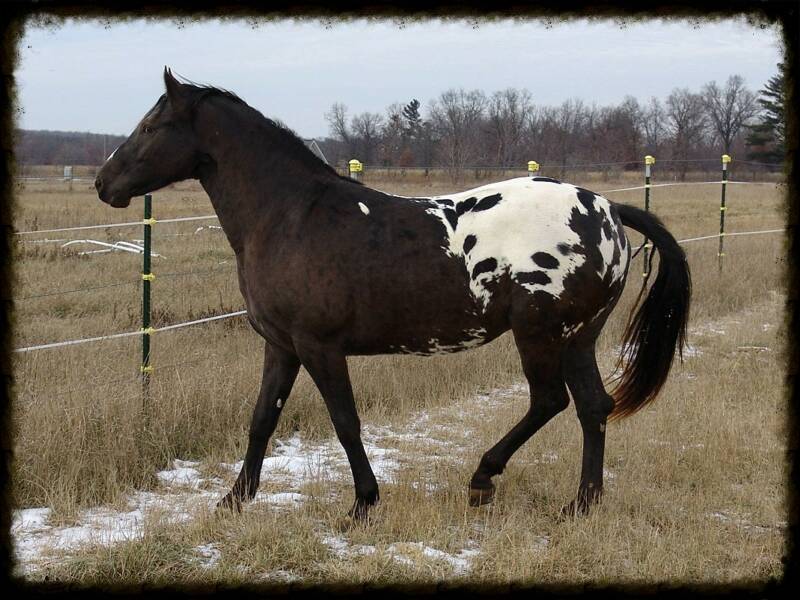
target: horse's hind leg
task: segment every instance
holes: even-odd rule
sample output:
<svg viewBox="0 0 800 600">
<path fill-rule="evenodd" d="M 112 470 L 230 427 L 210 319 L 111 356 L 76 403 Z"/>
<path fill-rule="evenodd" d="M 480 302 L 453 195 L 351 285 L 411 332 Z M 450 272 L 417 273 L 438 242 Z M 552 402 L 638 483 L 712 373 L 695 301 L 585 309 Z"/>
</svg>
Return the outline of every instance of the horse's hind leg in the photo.
<svg viewBox="0 0 800 600">
<path fill-rule="evenodd" d="M 529 410 L 519 423 L 494 446 L 484 454 L 470 482 L 470 504 L 474 506 L 490 502 L 494 492 L 494 487 L 491 481 L 492 476 L 502 473 L 509 459 L 524 443 L 553 417 L 568 406 L 569 399 L 562 374 L 560 360 L 560 348 L 548 348 L 530 339 L 516 339 L 524 372 L 529 383 L 531 395 L 531 404 Z"/>
<path fill-rule="evenodd" d="M 605 391 L 597 365 L 595 354 L 595 345 L 593 341 L 585 346 L 572 349 L 568 354 L 565 364 L 565 374 L 568 387 L 573 397 L 583 433 L 583 453 L 581 474 L 577 498 L 562 509 L 562 515 L 587 514 L 591 505 L 601 499 L 603 484 L 603 467 L 606 421 L 614 406 L 613 398 Z"/>
<path fill-rule="evenodd" d="M 242 502 L 253 498 L 259 485 L 260 473 L 268 441 L 275 429 L 281 410 L 289 395 L 299 370 L 300 363 L 297 357 L 267 343 L 265 347 L 265 353 L 261 387 L 250 425 L 248 448 L 242 469 L 232 489 L 218 504 L 218 508 L 224 508 L 240 510 Z"/>
</svg>

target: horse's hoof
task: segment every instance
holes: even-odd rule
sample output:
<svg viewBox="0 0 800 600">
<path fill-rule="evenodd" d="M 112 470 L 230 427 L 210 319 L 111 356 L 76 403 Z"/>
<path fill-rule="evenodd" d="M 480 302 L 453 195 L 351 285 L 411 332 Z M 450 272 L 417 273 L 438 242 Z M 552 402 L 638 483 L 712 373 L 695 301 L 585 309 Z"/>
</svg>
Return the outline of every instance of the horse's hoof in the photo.
<svg viewBox="0 0 800 600">
<path fill-rule="evenodd" d="M 341 532 L 346 532 L 351 530 L 356 527 L 369 525 L 371 521 L 370 505 L 356 503 L 344 516 L 338 519 L 336 523 L 337 529 Z"/>
<path fill-rule="evenodd" d="M 575 502 L 573 501 L 569 503 L 562 506 L 559 512 L 557 519 L 560 523 L 561 522 L 574 518 L 576 513 L 575 508 Z"/>
<path fill-rule="evenodd" d="M 363 502 L 356 501 L 347 514 L 347 518 L 351 520 L 354 523 L 366 523 L 369 519 L 370 509 L 373 505 Z"/>
<path fill-rule="evenodd" d="M 589 512 L 589 507 L 587 503 L 581 503 L 574 500 L 563 506 L 560 511 L 558 517 L 558 521 L 564 521 L 578 517 L 587 515 Z"/>
<path fill-rule="evenodd" d="M 469 488 L 469 505 L 475 507 L 490 503 L 492 502 L 495 490 L 493 485 L 489 488 Z"/>
<path fill-rule="evenodd" d="M 216 504 L 216 514 L 240 514 L 242 511 L 242 501 L 229 493 Z"/>
</svg>

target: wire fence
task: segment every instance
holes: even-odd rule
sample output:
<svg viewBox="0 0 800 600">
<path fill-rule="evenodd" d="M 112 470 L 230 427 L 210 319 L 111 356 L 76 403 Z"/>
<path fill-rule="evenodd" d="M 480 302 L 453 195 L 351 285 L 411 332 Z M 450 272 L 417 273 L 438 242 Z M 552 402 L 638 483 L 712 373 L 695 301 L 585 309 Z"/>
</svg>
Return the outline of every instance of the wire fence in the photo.
<svg viewBox="0 0 800 600">
<path fill-rule="evenodd" d="M 108 335 L 65 341 L 44 344 L 14 349 L 13 352 L 19 353 L 86 343 L 110 339 L 134 336 L 143 334 L 143 330 L 137 330 Z M 213 316 L 151 329 L 150 333 L 162 332 L 238 316 L 244 315 L 248 312 L 245 309 Z M 781 233 L 786 233 L 787 229 L 770 229 L 764 230 L 737 232 L 726 232 L 725 237 Z M 697 237 L 677 240 L 680 245 L 693 242 L 720 238 L 718 234 Z M 112 286 L 98 286 L 94 288 L 85 288 L 77 290 L 32 296 L 27 298 L 34 298 L 61 293 L 70 293 L 74 291 L 87 291 Z M 138 282 L 125 282 L 111 285 L 138 285 Z M 209 272 L 214 270 L 205 270 L 197 272 Z M 167 275 L 159 275 L 163 277 Z"/>
<path fill-rule="evenodd" d="M 88 225 L 69 227 L 37 230 L 17 231 L 12 232 L 13 235 L 22 236 L 41 234 L 100 229 L 141 226 L 143 221 L 130 221 L 132 222 Z M 692 182 L 673 182 L 604 190 L 598 190 L 598 194 L 626 191 L 643 190 L 647 188 L 705 185 L 722 185 L 721 179 L 716 181 Z M 161 224 L 197 221 L 201 220 L 218 219 L 217 215 L 194 216 L 156 220 L 152 222 Z M 732 185 L 761 185 L 776 186 L 783 185 L 783 182 L 755 182 L 728 180 L 725 184 Z M 42 240 L 52 242 L 62 242 L 68 240 L 62 239 L 56 240 Z M 184 235 L 182 234 L 169 234 L 173 235 Z"/>
<path fill-rule="evenodd" d="M 14 349 L 13 353 L 22 354 L 36 351 L 62 348 L 109 340 L 134 337 L 138 336 L 147 341 L 139 376 L 103 383 L 107 385 L 141 380 L 148 382 L 152 366 L 149 362 L 149 340 L 151 335 L 247 315 L 246 309 L 155 327 L 149 325 L 149 289 L 146 303 L 143 299 L 143 325 L 142 329 L 84 338 L 51 342 L 27 346 Z M 111 282 L 105 284 L 65 290 L 47 291 L 14 299 L 20 301 L 112 288 L 142 285 L 147 288 L 154 275 L 150 273 L 149 260 L 151 253 L 149 228 L 158 223 L 180 223 L 216 219 L 216 215 L 180 217 L 157 220 L 147 214 L 143 220 L 121 223 L 86 225 L 14 232 L 17 236 L 30 236 L 50 233 L 139 226 L 145 226 L 144 253 L 145 261 L 140 280 Z M 680 245 L 714 239 L 719 240 L 718 258 L 721 271 L 724 254 L 722 241 L 727 237 L 785 233 L 786 229 L 769 229 L 750 231 L 724 232 L 725 192 L 728 185 L 781 185 L 781 182 L 760 182 L 732 181 L 727 179 L 729 157 L 723 156 L 723 177 L 719 180 L 695 182 L 674 182 L 654 184 L 649 183 L 649 175 L 644 185 L 598 191 L 602 194 L 642 190 L 647 194 L 653 188 L 693 185 L 720 185 L 722 189 L 720 212 L 720 232 L 713 234 L 678 240 Z M 232 264 L 219 267 L 160 273 L 159 278 L 181 277 L 230 271 L 236 267 Z M 162 369 L 201 362 L 190 360 L 161 366 Z M 70 393 L 75 390 L 70 389 L 62 393 Z M 642 246 L 647 247 L 646 239 Z"/>
</svg>

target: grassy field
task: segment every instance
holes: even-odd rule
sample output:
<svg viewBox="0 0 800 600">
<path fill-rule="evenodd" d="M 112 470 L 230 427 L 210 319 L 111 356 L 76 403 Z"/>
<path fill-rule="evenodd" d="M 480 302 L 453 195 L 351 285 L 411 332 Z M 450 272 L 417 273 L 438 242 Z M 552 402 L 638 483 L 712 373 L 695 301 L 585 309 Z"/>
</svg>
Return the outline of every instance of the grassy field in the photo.
<svg viewBox="0 0 800 600">
<path fill-rule="evenodd" d="M 481 454 L 511 428 L 528 407 L 527 388 L 509 335 L 482 348 L 457 355 L 427 358 L 392 356 L 349 359 L 354 388 L 368 441 L 394 462 L 381 482 L 382 502 L 371 525 L 341 532 L 340 519 L 352 501 L 352 478 L 342 460 L 299 480 L 266 477 L 261 490 L 302 494 L 302 501 L 289 505 L 267 501 L 253 503 L 239 517 L 215 518 L 208 506 L 232 483 L 235 472 L 220 465 L 242 459 L 260 374 L 261 341 L 241 317 L 153 336 L 154 375 L 149 401 L 142 405 L 138 337 L 15 355 L 13 500 L 19 508 L 49 507 L 44 529 L 77 527 L 97 505 L 124 512 L 134 494 L 147 490 L 190 503 L 182 520 L 171 519 L 167 509 L 146 512 L 142 537 L 115 544 L 86 544 L 75 550 L 51 548 L 27 569 L 27 578 L 92 582 L 206 583 L 211 582 L 486 583 L 663 581 L 728 582 L 780 575 L 785 519 L 784 238 L 774 234 L 727 238 L 724 272 L 718 273 L 717 240 L 686 244 L 695 284 L 686 362 L 676 365 L 658 401 L 633 418 L 609 425 L 605 502 L 586 519 L 558 522 L 558 509 L 576 493 L 581 451 L 580 427 L 572 407 L 558 416 L 516 454 L 498 483 L 495 503 L 479 509 L 467 507 L 466 486 Z M 140 326 L 140 256 L 128 253 L 78 254 L 98 247 L 62 244 L 71 239 L 137 240 L 141 227 L 19 236 L 14 245 L 14 347 L 135 330 Z M 153 302 L 155 327 L 243 308 L 229 246 L 213 221 L 155 225 Z M 89 183 L 26 183 L 19 186 L 14 220 L 17 231 L 140 220 L 141 200 L 126 210 L 113 210 L 97 200 Z M 719 185 L 654 188 L 651 206 L 680 240 L 718 231 Z M 274 437 L 334 451 L 333 431 L 319 394 L 302 371 Z M 781 228 L 785 223 L 781 185 L 730 185 L 726 226 L 731 232 Z M 154 194 L 155 218 L 212 214 L 210 203 L 197 184 L 185 182 Z M 599 342 L 603 373 L 611 373 L 626 316 L 638 289 L 641 258 L 636 258 L 624 296 Z M 445 193 L 455 188 L 447 178 L 369 179 L 366 185 L 404 195 Z M 166 485 L 157 475 L 176 459 L 191 460 L 202 481 L 199 491 Z M 576 175 L 571 182 L 599 191 L 641 184 L 638 176 L 606 181 L 602 175 Z M 642 190 L 607 194 L 610 199 L 642 206 Z M 462 189 L 487 182 L 469 180 Z"/>
</svg>

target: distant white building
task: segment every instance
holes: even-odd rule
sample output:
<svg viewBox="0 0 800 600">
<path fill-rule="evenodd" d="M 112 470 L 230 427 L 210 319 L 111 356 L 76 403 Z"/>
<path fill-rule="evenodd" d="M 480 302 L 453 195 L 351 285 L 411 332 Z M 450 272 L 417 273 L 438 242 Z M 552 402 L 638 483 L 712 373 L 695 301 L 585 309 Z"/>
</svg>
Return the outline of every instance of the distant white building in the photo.
<svg viewBox="0 0 800 600">
<path fill-rule="evenodd" d="M 303 141 L 311 151 L 323 161 L 327 164 L 329 164 L 327 159 L 317 143 L 315 139 L 305 139 L 304 137 Z"/>
</svg>

